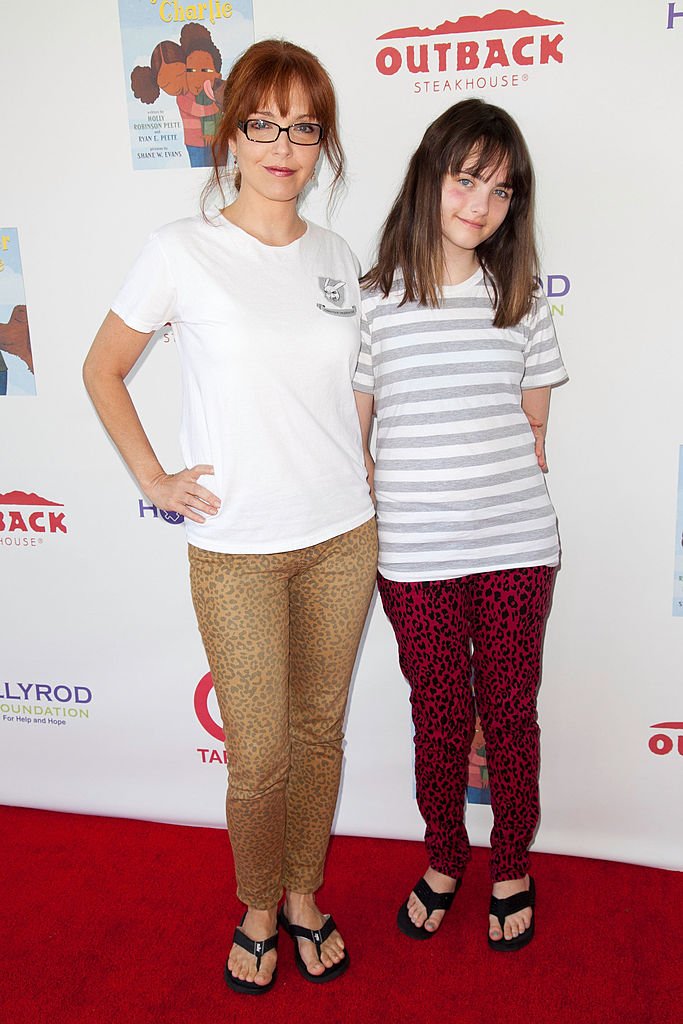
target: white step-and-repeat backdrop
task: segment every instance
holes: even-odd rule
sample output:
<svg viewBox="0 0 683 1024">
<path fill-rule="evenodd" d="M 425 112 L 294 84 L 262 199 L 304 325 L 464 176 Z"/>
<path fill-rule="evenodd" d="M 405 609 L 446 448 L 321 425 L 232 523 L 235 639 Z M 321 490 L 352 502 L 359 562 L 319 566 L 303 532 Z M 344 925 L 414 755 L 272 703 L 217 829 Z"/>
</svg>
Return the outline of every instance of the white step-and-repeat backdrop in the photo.
<svg viewBox="0 0 683 1024">
<path fill-rule="evenodd" d="M 428 122 L 456 100 L 477 95 L 504 106 L 520 121 L 537 168 L 543 277 L 571 381 L 552 396 L 548 484 L 559 515 L 563 554 L 548 631 L 541 695 L 543 816 L 536 849 L 681 868 L 683 743 L 683 510 L 679 510 L 679 447 L 683 441 L 683 351 L 680 323 L 683 152 L 680 111 L 680 70 L 683 59 L 683 0 L 642 3 L 540 0 L 527 9 L 500 9 L 485 0 L 454 6 L 441 0 L 348 1 L 341 5 L 265 0 L 184 4 L 177 0 L 78 0 L 62 3 L 11 4 L 2 14 L 0 201 L 0 567 L 3 601 L 0 619 L 0 800 L 12 804 L 221 826 L 226 768 L 217 711 L 190 602 L 183 527 L 145 501 L 98 424 L 79 378 L 81 361 L 114 293 L 150 230 L 196 210 L 205 175 L 202 148 L 193 143 L 199 122 L 207 135 L 214 109 L 210 92 L 159 77 L 159 57 L 202 49 L 211 55 L 215 79 L 254 37 L 284 36 L 317 52 L 337 84 L 349 170 L 347 195 L 332 220 L 368 267 L 379 228 L 412 153 Z M 355 674 L 348 718 L 345 770 L 335 830 L 342 833 L 419 838 L 423 830 L 414 802 L 408 692 L 397 666 L 393 637 L 379 606 L 374 604 Z M 147 428 L 167 468 L 178 468 L 179 379 L 173 342 L 153 343 L 130 383 Z M 468 823 L 474 842 L 485 843 L 491 825 L 483 751 L 474 743 Z M 326 222 L 323 187 L 306 199 L 305 215 Z"/>
</svg>

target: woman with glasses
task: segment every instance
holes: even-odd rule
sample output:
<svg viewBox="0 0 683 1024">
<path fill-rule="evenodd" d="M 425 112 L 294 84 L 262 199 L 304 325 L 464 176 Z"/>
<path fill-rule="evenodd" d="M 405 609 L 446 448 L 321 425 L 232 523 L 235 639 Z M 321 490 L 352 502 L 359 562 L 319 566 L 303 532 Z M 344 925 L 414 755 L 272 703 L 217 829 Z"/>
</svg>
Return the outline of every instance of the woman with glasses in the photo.
<svg viewBox="0 0 683 1024">
<path fill-rule="evenodd" d="M 331 166 L 333 187 L 341 181 L 344 159 L 337 132 L 335 94 L 328 76 L 313 54 L 284 41 L 255 43 L 234 65 L 227 80 L 209 192 L 218 194 L 222 209 L 166 225 L 152 234 L 95 338 L 84 372 L 86 385 L 105 426 L 147 497 L 160 508 L 180 512 L 186 519 L 193 600 L 223 720 L 229 769 L 227 816 L 240 899 L 247 905 L 226 963 L 225 980 L 237 993 L 262 994 L 275 983 L 278 922 L 291 934 L 298 969 L 307 980 L 323 983 L 342 974 L 350 960 L 332 918 L 316 906 L 340 779 L 342 730 L 349 682 L 376 575 L 376 531 L 352 386 L 359 346 L 359 292 L 355 259 L 342 238 L 303 219 L 296 204 L 324 156 Z M 164 470 L 143 430 L 123 382 L 155 330 L 170 322 L 181 359 L 183 386 L 182 453 L 186 468 L 173 474 Z M 226 179 L 230 178 L 237 196 L 225 206 Z"/>
</svg>

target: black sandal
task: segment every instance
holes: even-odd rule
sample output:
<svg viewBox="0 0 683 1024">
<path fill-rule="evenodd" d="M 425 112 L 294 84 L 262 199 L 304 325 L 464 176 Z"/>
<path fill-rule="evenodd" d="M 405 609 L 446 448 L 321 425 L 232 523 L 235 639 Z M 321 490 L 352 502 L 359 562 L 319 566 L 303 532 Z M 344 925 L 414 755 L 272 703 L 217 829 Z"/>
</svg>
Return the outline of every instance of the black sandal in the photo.
<svg viewBox="0 0 683 1024">
<path fill-rule="evenodd" d="M 246 917 L 246 911 L 240 924 L 234 931 L 233 942 L 256 958 L 257 973 L 260 968 L 262 957 L 271 950 L 277 948 L 278 940 L 278 932 L 264 940 L 251 940 L 242 930 L 242 925 Z M 271 979 L 266 985 L 260 985 L 255 982 L 238 979 L 233 976 L 226 960 L 225 969 L 225 981 L 233 991 L 243 994 L 261 995 L 269 991 L 275 983 L 277 975 L 277 966 L 275 969 Z"/>
<path fill-rule="evenodd" d="M 452 892 L 434 892 L 424 878 L 421 878 L 412 890 L 424 906 L 429 918 L 434 911 L 440 909 L 447 911 L 450 907 L 457 892 L 461 885 L 461 878 L 457 878 L 455 888 Z M 397 926 L 402 933 L 417 940 L 425 940 L 431 938 L 438 932 L 439 928 L 434 931 L 427 931 L 424 926 L 418 927 L 411 920 L 408 913 L 408 899 L 399 909 L 397 917 Z"/>
<path fill-rule="evenodd" d="M 309 929 L 290 923 L 281 908 L 278 913 L 278 922 L 292 938 L 294 945 L 296 966 L 305 979 L 314 983 L 325 983 L 338 977 L 346 971 L 349 965 L 349 953 L 345 950 L 342 960 L 330 967 L 326 967 L 324 973 L 319 975 L 314 975 L 309 972 L 299 950 L 298 938 L 303 938 L 315 944 L 318 957 L 320 958 L 322 944 L 336 928 L 335 920 L 329 914 L 322 927 L 318 930 Z"/>
<path fill-rule="evenodd" d="M 528 890 L 520 892 L 506 898 L 491 897 L 489 913 L 498 919 L 503 932 L 505 918 L 524 909 L 535 907 L 535 881 L 530 877 Z M 493 940 L 489 934 L 488 941 L 489 947 L 496 951 L 515 951 L 524 947 L 532 940 L 535 930 L 535 910 L 530 925 L 524 932 L 512 939 L 505 939 Z"/>
</svg>

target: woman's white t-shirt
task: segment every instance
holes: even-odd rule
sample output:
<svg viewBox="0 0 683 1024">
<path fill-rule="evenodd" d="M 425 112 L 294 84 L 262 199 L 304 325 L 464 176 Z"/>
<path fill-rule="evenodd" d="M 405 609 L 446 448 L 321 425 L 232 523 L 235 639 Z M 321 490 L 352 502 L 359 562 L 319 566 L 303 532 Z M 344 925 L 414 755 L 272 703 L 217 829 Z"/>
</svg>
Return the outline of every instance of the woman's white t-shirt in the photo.
<svg viewBox="0 0 683 1024">
<path fill-rule="evenodd" d="M 308 222 L 304 236 L 283 247 L 266 245 L 218 215 L 208 223 L 201 215 L 168 224 L 152 234 L 111 307 L 133 329 L 147 333 L 171 322 L 181 361 L 183 408 L 180 440 L 184 465 L 211 464 L 215 473 L 199 480 L 222 500 L 220 512 L 200 525 L 186 519 L 188 542 L 202 549 L 228 553 L 269 553 L 304 548 L 358 527 L 373 516 L 352 385 L 360 344 L 360 299 L 355 260 L 347 244 L 335 233 Z"/>
</svg>

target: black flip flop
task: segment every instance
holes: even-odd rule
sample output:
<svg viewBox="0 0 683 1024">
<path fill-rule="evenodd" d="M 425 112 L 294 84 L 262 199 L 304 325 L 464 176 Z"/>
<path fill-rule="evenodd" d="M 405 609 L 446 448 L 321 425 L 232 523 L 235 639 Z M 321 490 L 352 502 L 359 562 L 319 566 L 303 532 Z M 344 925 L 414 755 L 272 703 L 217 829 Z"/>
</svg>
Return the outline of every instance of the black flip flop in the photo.
<svg viewBox="0 0 683 1024">
<path fill-rule="evenodd" d="M 233 942 L 256 958 L 257 973 L 263 956 L 272 949 L 277 948 L 278 940 L 278 932 L 264 940 L 251 940 L 242 930 L 242 925 L 246 917 L 246 911 L 239 925 L 234 931 Z M 226 959 L 225 970 L 225 981 L 232 990 L 241 994 L 260 995 L 269 991 L 275 983 L 277 975 L 277 966 L 274 971 L 271 979 L 266 985 L 260 985 L 255 982 L 246 981 L 233 977 Z"/>
<path fill-rule="evenodd" d="M 349 965 L 349 954 L 345 949 L 343 959 L 331 967 L 326 967 L 324 973 L 320 975 L 314 975 L 310 973 L 300 953 L 297 938 L 303 938 L 315 944 L 318 957 L 320 958 L 322 944 L 336 928 L 334 920 L 330 914 L 323 925 L 319 930 L 309 929 L 290 923 L 283 910 L 278 911 L 278 922 L 293 939 L 296 965 L 303 978 L 317 984 L 329 982 L 338 977 L 346 971 Z"/>
<path fill-rule="evenodd" d="M 421 878 L 412 890 L 425 907 L 428 917 L 436 910 L 440 909 L 447 911 L 450 907 L 457 892 L 461 885 L 461 878 L 457 878 L 455 888 L 452 892 L 434 892 L 424 878 Z M 424 926 L 418 927 L 411 920 L 408 913 L 408 899 L 399 909 L 397 917 L 397 926 L 402 933 L 413 939 L 424 940 L 431 938 L 438 933 L 438 928 L 434 931 L 427 931 Z"/>
<path fill-rule="evenodd" d="M 533 909 L 535 905 L 535 886 L 534 879 L 530 876 L 529 889 L 505 898 L 491 897 L 489 913 L 497 918 L 503 931 L 505 918 L 529 907 Z M 529 928 L 515 938 L 494 940 L 489 935 L 488 940 L 489 947 L 496 951 L 506 952 L 519 950 L 530 943 L 534 935 L 536 915 L 534 911 Z"/>
</svg>

